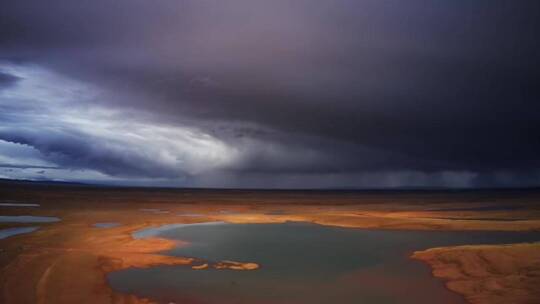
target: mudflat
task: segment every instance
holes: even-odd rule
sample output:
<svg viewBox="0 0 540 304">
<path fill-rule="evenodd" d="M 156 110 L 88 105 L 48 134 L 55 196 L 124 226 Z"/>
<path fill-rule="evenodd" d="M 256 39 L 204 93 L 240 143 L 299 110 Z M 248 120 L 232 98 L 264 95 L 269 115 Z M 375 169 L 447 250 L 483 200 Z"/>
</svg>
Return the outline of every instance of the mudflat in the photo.
<svg viewBox="0 0 540 304">
<path fill-rule="evenodd" d="M 169 224 L 221 221 L 232 223 L 277 223 L 289 221 L 309 222 L 331 226 L 378 229 L 540 231 L 540 193 L 536 191 L 424 192 L 264 191 L 245 191 L 235 190 L 221 191 L 126 188 L 106 188 L 78 186 L 34 185 L 19 183 L 0 184 L 0 200 L 39 203 L 39 208 L 6 207 L 0 210 L 3 215 L 53 216 L 60 218 L 61 222 L 41 223 L 39 231 L 0 240 L 0 303 L 152 303 L 152 299 L 143 299 L 113 291 L 107 283 L 106 274 L 112 271 L 133 267 L 143 268 L 159 265 L 190 265 L 195 271 L 209 267 L 249 272 L 257 268 L 257 261 L 221 261 L 213 263 L 195 258 L 173 257 L 159 253 L 184 243 L 154 237 L 134 239 L 132 234 L 141 229 Z M 464 246 L 433 249 L 415 253 L 412 257 L 424 260 L 433 267 L 435 276 L 446 281 L 449 289 L 463 295 L 472 303 L 537 303 L 539 299 L 538 284 L 540 248 L 537 244 L 517 244 L 505 246 L 478 246 Z M 115 228 L 95 228 L 95 223 L 120 223 Z M 22 227 L 22 223 L 1 223 L 0 228 Z"/>
<path fill-rule="evenodd" d="M 470 303 L 537 303 L 540 298 L 540 243 L 527 243 L 525 244 L 499 245 L 477 245 L 434 248 L 414 253 L 413 257 L 427 262 L 433 269 L 433 274 L 437 277 L 446 280 L 449 289 L 465 296 Z"/>
</svg>

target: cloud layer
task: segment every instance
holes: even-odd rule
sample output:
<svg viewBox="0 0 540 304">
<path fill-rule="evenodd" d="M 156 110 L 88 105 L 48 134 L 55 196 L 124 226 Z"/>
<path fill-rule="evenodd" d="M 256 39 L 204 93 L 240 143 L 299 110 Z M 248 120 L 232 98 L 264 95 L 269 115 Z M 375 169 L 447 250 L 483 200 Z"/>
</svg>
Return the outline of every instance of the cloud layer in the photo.
<svg viewBox="0 0 540 304">
<path fill-rule="evenodd" d="M 2 5 L 0 35 L 0 163 L 11 164 L 3 176 L 45 177 L 70 179 L 70 172 L 78 171 L 77 180 L 93 180 L 185 186 L 274 187 L 526 186 L 538 184 L 540 164 L 540 86 L 540 61 L 538 32 L 540 5 L 535 1 L 478 1 L 472 2 L 343 0 L 333 1 L 159 1 L 77 1 L 57 0 L 44 2 L 24 0 Z M 16 160 L 9 150 L 26 149 L 29 156 Z M 58 167 L 38 174 L 30 166 Z M 14 173 L 13 163 L 23 168 Z"/>
</svg>

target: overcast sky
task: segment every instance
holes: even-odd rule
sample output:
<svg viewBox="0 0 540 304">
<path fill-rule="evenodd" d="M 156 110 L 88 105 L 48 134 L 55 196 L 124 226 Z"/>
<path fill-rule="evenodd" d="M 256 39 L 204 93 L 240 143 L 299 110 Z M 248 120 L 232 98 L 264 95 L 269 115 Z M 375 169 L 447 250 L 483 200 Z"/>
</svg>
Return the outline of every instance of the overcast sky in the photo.
<svg viewBox="0 0 540 304">
<path fill-rule="evenodd" d="M 507 187 L 540 185 L 540 1 L 480 0 L 471 1 L 403 0 L 271 0 L 194 0 L 36 1 L 19 0 L 0 3 L 0 178 L 55 180 L 131 185 L 209 187 L 300 188 Z"/>
</svg>

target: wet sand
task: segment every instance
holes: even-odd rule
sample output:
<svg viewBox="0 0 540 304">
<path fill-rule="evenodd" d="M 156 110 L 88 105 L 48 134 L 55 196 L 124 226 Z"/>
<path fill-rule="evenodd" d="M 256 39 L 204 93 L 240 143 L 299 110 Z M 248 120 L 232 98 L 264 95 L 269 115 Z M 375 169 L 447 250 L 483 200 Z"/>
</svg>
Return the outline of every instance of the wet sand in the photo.
<svg viewBox="0 0 540 304">
<path fill-rule="evenodd" d="M 382 229 L 457 230 L 488 230 L 521 231 L 540 230 L 540 196 L 537 192 L 495 194 L 491 193 L 433 193 L 429 194 L 409 193 L 326 193 L 227 191 L 195 191 L 131 189 L 13 185 L 1 185 L 0 199 L 19 201 L 37 201 L 42 207 L 1 209 L 2 215 L 55 216 L 61 218 L 61 222 L 40 224 L 40 230 L 29 234 L 10 237 L 0 241 L 0 303 L 151 303 L 151 300 L 114 292 L 107 284 L 106 273 L 131 267 L 150 267 L 158 265 L 187 265 L 200 272 L 209 267 L 249 271 L 257 268 L 256 261 L 223 261 L 212 264 L 205 261 L 161 255 L 161 252 L 184 244 L 160 238 L 133 239 L 132 233 L 141 229 L 168 224 L 222 221 L 233 223 L 276 223 L 288 221 L 303 221 L 333 226 Z M 433 267 L 435 276 L 447 280 L 450 289 L 466 296 L 471 303 L 498 303 L 491 300 L 503 290 L 514 288 L 501 280 L 500 288 L 484 289 L 481 297 L 470 297 L 470 289 L 458 286 L 470 286 L 439 270 L 455 262 L 449 255 L 457 259 L 478 253 L 478 245 L 459 249 L 451 248 L 437 249 L 427 254 L 416 252 L 415 257 L 426 261 Z M 496 252 L 489 255 L 495 264 L 504 259 L 526 261 L 536 261 L 540 255 L 539 245 L 531 245 L 525 249 L 516 249 L 519 254 L 512 255 L 507 252 L 524 245 L 482 247 L 481 251 Z M 538 285 L 518 284 L 521 293 L 511 302 L 516 303 L 538 300 Z M 525 267 L 537 275 L 540 270 L 539 264 L 521 265 L 516 268 L 505 269 L 511 275 Z M 119 227 L 97 228 L 92 225 L 103 222 L 121 223 Z M 2 223 L 0 228 L 20 227 L 25 225 Z M 139 209 L 157 209 L 165 211 L 160 213 L 144 212 Z M 477 263 L 477 270 L 492 265 Z M 491 279 L 493 274 L 486 271 L 486 277 Z M 180 216 L 183 214 L 197 214 L 197 216 Z M 509 210 L 506 206 L 521 206 Z M 522 257 L 526 250 L 527 259 Z"/>
</svg>

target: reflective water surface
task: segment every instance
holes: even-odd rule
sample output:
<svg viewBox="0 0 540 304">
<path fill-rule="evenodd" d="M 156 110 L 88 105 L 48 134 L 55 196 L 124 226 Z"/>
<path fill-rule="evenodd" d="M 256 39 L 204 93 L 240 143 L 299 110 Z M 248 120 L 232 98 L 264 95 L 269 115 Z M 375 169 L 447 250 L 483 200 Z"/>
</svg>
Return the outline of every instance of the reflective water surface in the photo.
<svg viewBox="0 0 540 304">
<path fill-rule="evenodd" d="M 0 203 L 0 207 L 38 207 L 41 205 L 34 203 L 18 203 L 8 202 L 10 203 L 2 202 L 4 203 Z"/>
<path fill-rule="evenodd" d="M 94 227 L 99 228 L 111 228 L 118 227 L 122 224 L 115 222 L 100 222 L 102 223 L 97 223 L 93 224 Z"/>
<path fill-rule="evenodd" d="M 152 298 L 164 303 L 328 303 L 336 304 L 359 303 L 420 303 L 463 303 L 461 297 L 448 291 L 442 282 L 432 277 L 430 268 L 421 262 L 409 258 L 412 251 L 447 245 L 507 243 L 540 240 L 539 233 L 476 232 L 384 231 L 336 228 L 304 223 L 266 224 L 226 224 L 217 222 L 209 225 L 171 225 L 148 231 L 137 232 L 137 237 L 159 236 L 174 239 L 189 241 L 189 246 L 175 249 L 166 253 L 171 255 L 196 257 L 212 261 L 227 260 L 260 263 L 261 269 L 252 271 L 214 270 L 196 270 L 183 266 L 167 266 L 144 269 L 130 269 L 112 273 L 107 278 L 116 291 Z"/>
<path fill-rule="evenodd" d="M 20 216 L 0 216 L 0 222 L 23 223 L 43 223 L 56 222 L 60 221 L 60 219 L 56 217 L 44 216 L 34 216 L 22 215 Z"/>
<path fill-rule="evenodd" d="M 0 239 L 4 239 L 8 237 L 21 234 L 30 233 L 40 228 L 38 227 L 18 227 L 16 228 L 12 228 L 0 229 Z"/>
</svg>

